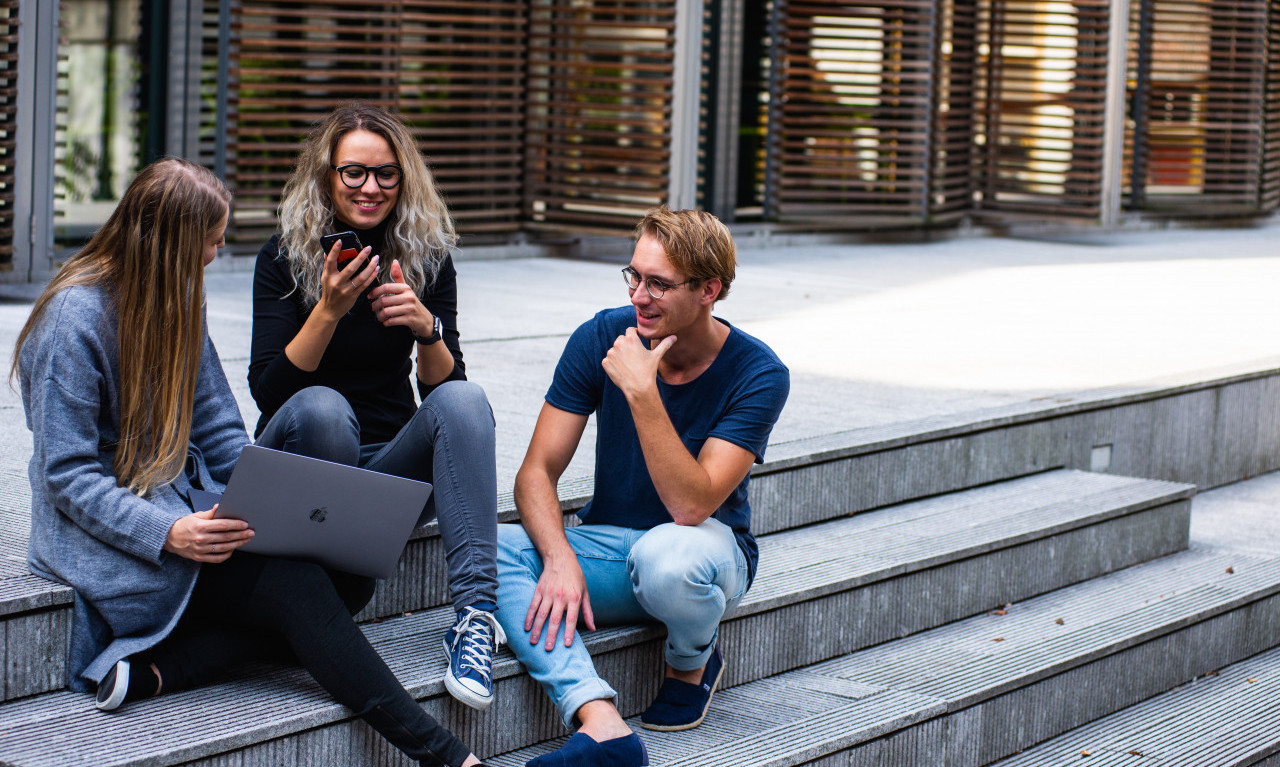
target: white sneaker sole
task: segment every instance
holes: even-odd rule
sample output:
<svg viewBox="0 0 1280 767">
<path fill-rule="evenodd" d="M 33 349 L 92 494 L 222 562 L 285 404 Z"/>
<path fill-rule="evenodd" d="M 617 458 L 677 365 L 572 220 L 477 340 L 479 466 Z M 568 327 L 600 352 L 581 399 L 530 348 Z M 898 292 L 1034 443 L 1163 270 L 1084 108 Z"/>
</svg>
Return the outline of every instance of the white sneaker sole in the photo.
<svg viewBox="0 0 1280 767">
<path fill-rule="evenodd" d="M 128 689 L 130 674 L 130 665 L 128 661 L 122 659 L 114 666 L 115 677 L 111 693 L 106 700 L 95 699 L 95 704 L 98 709 L 105 711 L 111 711 L 120 707 L 124 702 Z"/>
</svg>

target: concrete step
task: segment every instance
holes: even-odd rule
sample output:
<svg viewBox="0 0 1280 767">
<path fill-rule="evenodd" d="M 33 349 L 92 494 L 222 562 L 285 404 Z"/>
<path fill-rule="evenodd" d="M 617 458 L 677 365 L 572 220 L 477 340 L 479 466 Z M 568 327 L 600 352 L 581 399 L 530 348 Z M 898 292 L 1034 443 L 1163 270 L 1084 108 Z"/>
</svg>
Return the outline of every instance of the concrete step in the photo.
<svg viewBox="0 0 1280 767">
<path fill-rule="evenodd" d="M 1196 678 L 1177 688 L 1083 726 L 999 762 L 993 767 L 1116 767 L 1120 765 L 1177 765 L 1181 767 L 1242 767 L 1280 763 L 1280 649 L 1274 649 Z"/>
<path fill-rule="evenodd" d="M 0 577 L 0 641 L 6 673 L 0 688 L 0 702 L 65 687 L 66 681 L 62 662 L 70 626 L 71 590 L 26 573 L 25 560 L 4 569 L 7 577 Z M 370 605 L 357 617 L 363 621 L 386 618 L 444 605 L 447 601 L 447 583 L 442 542 L 434 522 L 416 530 L 401 559 L 397 576 L 380 584 Z M 776 518 L 770 529 L 788 529 L 777 519 L 791 520 L 790 525 L 811 524 L 813 515 L 796 515 L 793 502 L 775 499 L 757 515 Z M 590 486 L 580 481 L 562 489 L 567 509 L 579 509 L 589 496 Z M 503 520 L 516 521 L 517 517 L 509 498 L 501 499 Z M 970 502 L 980 506 L 987 503 L 985 494 L 972 495 Z M 831 512 L 818 515 L 819 520 L 843 517 L 848 510 L 838 515 Z M 1106 480 L 1094 480 L 1089 492 L 1108 485 Z M 885 545 L 896 545 L 892 536 Z M 1058 492 L 1072 492 L 1065 485 Z M 925 505 L 920 513 L 929 513 Z M 1120 479 L 1120 486 L 1130 481 Z M 1104 547 L 1100 553 L 1112 550 Z"/>
<path fill-rule="evenodd" d="M 1176 686 L 1193 677 L 1253 655 L 1275 643 L 1280 622 L 1280 559 L 1197 549 L 1179 553 L 985 614 L 844 656 L 726 690 L 717 695 L 708 719 L 693 733 L 642 733 L 655 767 L 827 765 L 984 765 Z M 1276 743 L 1274 692 L 1280 680 L 1272 661 L 1259 689 L 1237 696 L 1238 712 L 1253 712 L 1247 722 L 1197 706 L 1178 715 L 1203 720 L 1226 743 L 1247 726 L 1257 736 L 1268 721 L 1270 742 Z M 1002 765 L 1095 764 L 1079 752 L 1092 749 L 1073 739 L 1063 760 L 1035 758 L 1036 749 Z M 512 767 L 562 744 L 561 738 L 486 760 L 493 765 Z M 1133 758 L 1099 764 L 1233 764 L 1237 762 L 1190 760 L 1182 751 L 1169 761 Z M 1089 739 L 1098 749 L 1130 742 L 1111 736 L 1108 740 Z M 1230 675 L 1221 687 L 1227 696 L 1238 688 Z M 1180 694 L 1200 696 L 1204 685 Z"/>
<path fill-rule="evenodd" d="M 756 585 L 721 633 L 729 663 L 725 684 L 749 682 L 970 615 L 1184 548 L 1192 488 L 1185 485 L 1060 470 L 761 537 L 762 562 Z M 385 746 L 345 710 L 330 702 L 299 670 L 282 669 L 133 705 L 112 716 L 96 712 L 87 696 L 60 692 L 0 705 L 0 763 L 19 765 L 79 764 L 89 753 L 100 764 L 170 764 L 196 760 L 206 764 L 389 763 Z M 410 691 L 481 755 L 509 751 L 563 732 L 546 698 L 505 648 L 495 667 L 498 701 L 481 715 L 452 702 L 443 691 L 440 638 L 450 619 L 447 608 L 439 608 L 366 625 L 366 632 Z M 618 681 L 620 709 L 636 714 L 653 697 L 660 677 L 660 628 L 628 625 L 594 632 L 585 638 L 604 677 Z"/>
</svg>

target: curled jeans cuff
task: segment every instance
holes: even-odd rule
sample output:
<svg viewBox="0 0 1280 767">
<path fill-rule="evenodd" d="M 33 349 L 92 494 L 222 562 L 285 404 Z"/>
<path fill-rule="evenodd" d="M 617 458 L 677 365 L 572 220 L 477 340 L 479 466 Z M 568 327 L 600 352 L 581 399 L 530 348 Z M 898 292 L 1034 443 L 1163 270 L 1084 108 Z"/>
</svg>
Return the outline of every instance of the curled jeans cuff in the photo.
<svg viewBox="0 0 1280 767">
<path fill-rule="evenodd" d="M 560 699 L 555 702 L 558 711 L 567 729 L 574 729 L 573 720 L 578 710 L 584 705 L 592 701 L 605 699 L 612 700 L 617 697 L 616 691 L 599 677 L 582 680 L 566 690 Z"/>
<path fill-rule="evenodd" d="M 713 639 L 711 643 L 696 655 L 677 655 L 670 644 L 666 644 L 664 655 L 665 662 L 677 671 L 691 671 L 705 666 L 712 654 L 716 645 L 717 639 Z"/>
</svg>

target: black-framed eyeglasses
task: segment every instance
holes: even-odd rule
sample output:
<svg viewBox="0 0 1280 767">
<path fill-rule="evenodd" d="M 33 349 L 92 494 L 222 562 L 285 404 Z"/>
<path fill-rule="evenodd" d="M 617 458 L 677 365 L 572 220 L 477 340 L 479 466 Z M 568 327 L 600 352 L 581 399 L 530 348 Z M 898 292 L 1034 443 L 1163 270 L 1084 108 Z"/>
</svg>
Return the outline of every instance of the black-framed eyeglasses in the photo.
<svg viewBox="0 0 1280 767">
<path fill-rule="evenodd" d="M 340 166 L 330 166 L 333 170 L 337 171 L 344 185 L 350 188 L 357 189 L 364 185 L 369 174 L 373 174 L 376 184 L 383 189 L 391 189 L 396 187 L 402 179 L 402 168 L 397 164 L 387 164 L 376 166 L 368 166 L 353 163 Z"/>
<path fill-rule="evenodd" d="M 634 291 L 643 283 L 648 294 L 655 299 L 660 299 L 669 290 L 696 282 L 698 280 L 692 279 L 674 284 L 670 284 L 653 277 L 644 278 L 633 268 L 629 266 L 621 270 L 629 291 Z"/>
</svg>

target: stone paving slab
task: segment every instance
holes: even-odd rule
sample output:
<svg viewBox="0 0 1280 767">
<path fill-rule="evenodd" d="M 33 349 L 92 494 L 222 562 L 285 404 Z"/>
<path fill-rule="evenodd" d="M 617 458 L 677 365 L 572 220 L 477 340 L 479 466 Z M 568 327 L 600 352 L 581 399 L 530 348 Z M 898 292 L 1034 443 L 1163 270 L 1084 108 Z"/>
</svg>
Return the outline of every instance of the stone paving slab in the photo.
<svg viewBox="0 0 1280 767">
<path fill-rule="evenodd" d="M 1247 229 L 1115 233 L 1069 242 L 982 237 L 919 244 L 763 247 L 748 237 L 741 242 L 738 280 L 716 313 L 772 345 L 793 372 L 792 396 L 771 441 L 770 453 L 783 454 L 788 443 L 926 418 L 959 415 L 1001 406 L 1051 404 L 1085 390 L 1230 367 L 1256 369 L 1280 367 L 1277 349 L 1264 329 L 1280 323 L 1280 308 L 1269 288 L 1280 282 L 1279 219 Z M 602 308 L 626 302 L 618 263 L 538 258 L 469 261 L 464 247 L 458 267 L 463 340 L 470 377 L 486 388 L 498 419 L 499 487 L 509 490 L 561 348 L 574 327 Z M 210 327 L 250 430 L 258 417 L 245 383 L 251 324 L 250 273 L 218 269 L 207 275 Z M 30 443 L 16 395 L 4 386 L 0 390 L 0 504 L 20 506 Z M 8 370 L 13 341 L 31 306 L 26 301 L 0 298 L 0 369 Z M 590 432 L 565 479 L 590 476 Z"/>
</svg>

